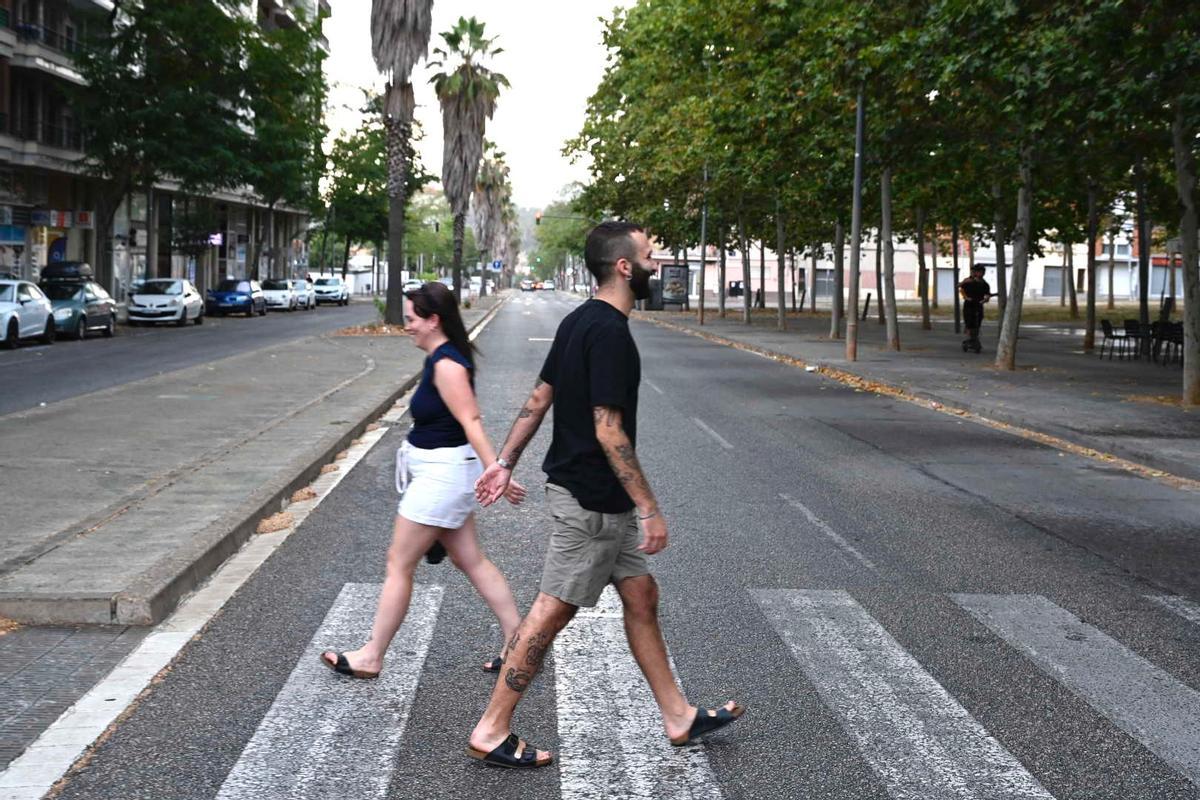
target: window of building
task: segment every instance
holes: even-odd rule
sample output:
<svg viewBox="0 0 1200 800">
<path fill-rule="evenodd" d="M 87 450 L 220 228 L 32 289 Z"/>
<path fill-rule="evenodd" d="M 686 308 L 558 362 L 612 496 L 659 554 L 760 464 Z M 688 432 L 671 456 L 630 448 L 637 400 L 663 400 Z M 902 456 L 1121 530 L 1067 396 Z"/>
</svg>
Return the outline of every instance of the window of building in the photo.
<svg viewBox="0 0 1200 800">
<path fill-rule="evenodd" d="M 1127 244 L 1117 244 L 1117 255 L 1121 255 L 1125 256 L 1129 255 L 1130 250 L 1130 246 Z"/>
</svg>

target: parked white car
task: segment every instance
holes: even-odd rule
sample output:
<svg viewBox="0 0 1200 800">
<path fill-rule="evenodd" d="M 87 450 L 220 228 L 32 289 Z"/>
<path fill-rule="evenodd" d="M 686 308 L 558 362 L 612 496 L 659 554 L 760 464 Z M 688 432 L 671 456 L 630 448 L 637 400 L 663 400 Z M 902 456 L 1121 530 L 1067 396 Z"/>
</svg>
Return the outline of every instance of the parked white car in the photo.
<svg viewBox="0 0 1200 800">
<path fill-rule="evenodd" d="M 421 288 L 424 284 L 423 282 L 417 279 L 410 279 L 405 281 L 402 287 L 402 291 L 406 293 L 410 291 L 414 291 Z"/>
<path fill-rule="evenodd" d="M 36 284 L 20 280 L 0 280 L 0 344 L 7 348 L 15 348 L 21 340 L 38 337 L 44 344 L 54 343 L 56 331 L 51 302 Z"/>
<path fill-rule="evenodd" d="M 191 321 L 198 325 L 204 322 L 204 300 L 191 282 L 186 280 L 163 278 L 146 280 L 130 297 L 127 312 L 129 324 L 135 326 L 143 323 L 172 322 L 180 327 Z"/>
<path fill-rule="evenodd" d="M 316 299 L 318 303 L 335 303 L 339 305 L 347 305 L 349 301 L 349 290 L 340 277 L 322 277 L 315 280 Z"/>
<path fill-rule="evenodd" d="M 312 282 L 302 279 L 293 281 L 293 289 L 297 297 L 298 307 L 308 310 L 315 309 L 317 304 L 315 288 Z"/>
<path fill-rule="evenodd" d="M 268 310 L 275 309 L 293 311 L 298 307 L 298 298 L 293 287 L 294 281 L 283 279 L 274 279 L 263 281 L 263 292 Z"/>
</svg>

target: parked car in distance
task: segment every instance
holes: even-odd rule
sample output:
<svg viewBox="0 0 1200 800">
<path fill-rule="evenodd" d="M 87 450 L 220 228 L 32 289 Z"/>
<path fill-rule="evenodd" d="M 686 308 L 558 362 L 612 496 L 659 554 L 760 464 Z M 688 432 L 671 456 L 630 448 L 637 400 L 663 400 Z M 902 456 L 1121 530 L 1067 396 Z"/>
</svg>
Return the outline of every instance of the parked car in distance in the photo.
<svg viewBox="0 0 1200 800">
<path fill-rule="evenodd" d="M 298 307 L 308 310 L 315 309 L 317 303 L 316 299 L 315 288 L 312 282 L 302 279 L 293 281 L 293 289 L 296 294 L 297 298 Z"/>
<path fill-rule="evenodd" d="M 128 300 L 127 315 L 129 325 L 136 326 L 144 323 L 171 322 L 182 327 L 190 320 L 198 325 L 203 323 L 205 304 L 198 291 L 190 281 L 174 278 L 147 279 Z"/>
<path fill-rule="evenodd" d="M 547 280 L 542 283 L 542 289 L 551 291 L 555 290 L 555 282 L 552 280 Z"/>
<path fill-rule="evenodd" d="M 533 281 L 529 279 L 522 279 L 519 284 L 520 290 L 523 291 L 533 291 Z"/>
<path fill-rule="evenodd" d="M 349 290 L 340 277 L 324 277 L 316 279 L 315 284 L 316 299 L 318 303 L 335 303 L 339 305 L 347 305 L 349 301 Z"/>
<path fill-rule="evenodd" d="M 402 291 L 405 292 L 414 291 L 422 287 L 424 283 L 417 279 L 409 279 L 403 283 Z"/>
<path fill-rule="evenodd" d="M 286 279 L 272 279 L 263 282 L 262 287 L 267 308 L 290 311 L 295 311 L 299 303 L 293 287 L 294 282 Z"/>
<path fill-rule="evenodd" d="M 55 326 L 58 333 L 68 335 L 75 339 L 85 339 L 89 331 L 101 331 L 107 338 L 115 334 L 118 313 L 116 303 L 103 287 L 93 281 L 77 281 L 57 280 L 44 282 L 41 287 L 52 303 Z"/>
<path fill-rule="evenodd" d="M 266 315 L 266 301 L 260 284 L 256 281 L 241 279 L 223 279 L 214 290 L 209 290 L 206 300 L 206 306 L 209 313 L 220 316 L 232 313 L 243 313 L 248 317 L 256 313 Z"/>
<path fill-rule="evenodd" d="M 51 302 L 36 284 L 21 280 L 0 280 L 0 344 L 9 349 L 17 347 L 21 339 L 39 338 L 44 344 L 54 343 L 56 333 Z"/>
<path fill-rule="evenodd" d="M 66 261 L 49 264 L 41 272 L 41 280 L 39 286 L 51 301 L 57 334 L 68 334 L 77 339 L 84 339 L 89 331 L 99 330 L 109 337 L 115 334 L 118 311 L 116 303 L 104 288 L 95 282 L 92 267 L 85 262 Z"/>
</svg>

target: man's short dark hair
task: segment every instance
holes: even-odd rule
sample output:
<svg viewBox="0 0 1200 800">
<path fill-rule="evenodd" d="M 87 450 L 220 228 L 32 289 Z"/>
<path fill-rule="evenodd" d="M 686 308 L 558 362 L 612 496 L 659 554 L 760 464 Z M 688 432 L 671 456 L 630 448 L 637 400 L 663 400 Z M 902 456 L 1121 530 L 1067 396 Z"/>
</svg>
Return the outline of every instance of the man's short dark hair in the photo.
<svg viewBox="0 0 1200 800">
<path fill-rule="evenodd" d="M 986 272 L 986 267 L 980 264 L 976 264 L 970 267 L 970 273 L 979 272 Z"/>
<path fill-rule="evenodd" d="M 632 233 L 645 231 L 642 227 L 632 222 L 616 221 L 607 221 L 599 224 L 589 232 L 586 240 L 584 254 L 585 264 L 599 285 L 604 285 L 610 280 L 615 271 L 615 263 L 622 258 L 636 263 L 638 254 L 632 240 Z"/>
</svg>

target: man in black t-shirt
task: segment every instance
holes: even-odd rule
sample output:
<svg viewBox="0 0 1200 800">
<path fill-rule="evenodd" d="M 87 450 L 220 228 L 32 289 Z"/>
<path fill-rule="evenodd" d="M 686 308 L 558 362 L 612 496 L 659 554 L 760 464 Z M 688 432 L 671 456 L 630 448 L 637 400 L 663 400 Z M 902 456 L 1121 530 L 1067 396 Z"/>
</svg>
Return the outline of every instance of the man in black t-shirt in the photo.
<svg viewBox="0 0 1200 800">
<path fill-rule="evenodd" d="M 667 524 L 635 453 L 640 358 L 627 321 L 635 300 L 648 298 L 651 246 L 642 228 L 629 223 L 604 222 L 588 234 L 584 258 L 599 287 L 594 298 L 583 303 L 562 320 L 532 394 L 519 413 L 497 459 L 476 484 L 476 496 L 485 507 L 503 496 L 516 463 L 552 405 L 553 437 L 543 467 L 548 476 L 547 497 L 554 519 L 539 595 L 511 642 L 489 706 L 470 736 L 468 754 L 489 763 L 518 768 L 545 766 L 553 761 L 550 753 L 529 748 L 510 731 L 512 714 L 558 632 L 570 622 L 579 606 L 594 606 L 606 585 L 614 584 L 623 604 L 629 646 L 650 685 L 662 713 L 665 731 L 672 744 L 681 745 L 738 719 L 744 708 L 731 701 L 719 709 L 697 709 L 683 697 L 672 673 L 657 617 L 658 590 L 646 557 L 667 547 Z"/>
<path fill-rule="evenodd" d="M 963 300 L 963 318 L 968 338 L 963 343 L 964 351 L 970 349 L 981 353 L 982 347 L 979 338 L 980 329 L 984 318 L 984 305 L 992 296 L 989 285 L 983 277 L 985 270 L 982 265 L 973 265 L 969 276 L 960 282 L 959 290 Z"/>
</svg>

